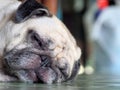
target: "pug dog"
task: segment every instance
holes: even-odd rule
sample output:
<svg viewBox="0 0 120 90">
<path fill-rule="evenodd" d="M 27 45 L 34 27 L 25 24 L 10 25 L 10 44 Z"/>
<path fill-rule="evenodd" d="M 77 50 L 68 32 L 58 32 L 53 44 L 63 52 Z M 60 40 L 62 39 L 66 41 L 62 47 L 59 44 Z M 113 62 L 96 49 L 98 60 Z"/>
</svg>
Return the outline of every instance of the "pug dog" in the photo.
<svg viewBox="0 0 120 90">
<path fill-rule="evenodd" d="M 80 67 L 80 63 L 81 49 L 78 47 L 74 38 L 66 27 L 56 16 L 51 14 L 48 9 L 37 1 L 35 0 L 26 0 L 22 2 L 14 0 L 0 0 L 0 53 L 0 81 L 3 82 L 30 82 L 45 83 L 47 84 L 64 82 L 70 80 L 74 79 L 74 78 L 78 73 L 78 71 Z"/>
</svg>

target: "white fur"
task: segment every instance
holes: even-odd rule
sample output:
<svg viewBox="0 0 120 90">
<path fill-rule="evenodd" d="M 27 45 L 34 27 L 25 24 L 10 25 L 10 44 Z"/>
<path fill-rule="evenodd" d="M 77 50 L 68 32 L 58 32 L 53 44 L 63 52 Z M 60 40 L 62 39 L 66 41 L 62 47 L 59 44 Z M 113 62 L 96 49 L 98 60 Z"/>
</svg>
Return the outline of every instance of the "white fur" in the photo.
<svg viewBox="0 0 120 90">
<path fill-rule="evenodd" d="M 31 29 L 36 31 L 42 38 L 48 38 L 50 39 L 55 43 L 49 47 L 54 55 L 55 60 L 59 62 L 61 60 L 65 58 L 69 63 L 71 67 L 70 66 L 70 71 L 67 72 L 71 73 L 73 67 L 74 61 L 79 59 L 81 54 L 81 50 L 80 49 L 76 44 L 76 42 L 74 38 L 70 33 L 69 31 L 63 23 L 54 16 L 52 18 L 46 17 L 42 17 L 30 19 L 22 23 L 18 24 L 14 23 L 11 19 L 10 21 L 12 13 L 16 10 L 20 3 L 21 2 L 19 2 L 15 0 L 0 0 L 0 4 L 1 4 L 2 2 L 3 4 L 2 6 L 0 5 L 0 13 L 1 11 L 0 18 L 0 55 L 2 58 L 4 51 L 5 47 L 7 51 L 8 51 L 14 48 L 18 45 L 17 49 L 18 48 L 21 49 L 26 47 L 26 43 L 24 43 L 25 37 L 27 33 L 27 31 Z M 20 36 L 16 38 L 14 37 L 17 35 L 19 35 L 20 33 Z M 65 47 L 64 51 L 63 48 L 63 47 Z M 28 48 L 28 45 L 27 46 Z"/>
</svg>

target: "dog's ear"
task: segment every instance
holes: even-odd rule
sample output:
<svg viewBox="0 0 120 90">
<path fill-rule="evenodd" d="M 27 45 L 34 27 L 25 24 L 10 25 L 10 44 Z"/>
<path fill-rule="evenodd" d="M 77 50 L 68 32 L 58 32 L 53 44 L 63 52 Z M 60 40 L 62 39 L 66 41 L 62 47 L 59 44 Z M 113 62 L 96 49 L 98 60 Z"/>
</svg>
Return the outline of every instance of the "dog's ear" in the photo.
<svg viewBox="0 0 120 90">
<path fill-rule="evenodd" d="M 15 14 L 14 21 L 17 23 L 23 22 L 30 18 L 35 17 L 40 17 L 44 16 L 51 17 L 52 15 L 51 14 L 46 7 L 41 4 L 35 0 L 25 0 L 18 8 Z"/>
</svg>

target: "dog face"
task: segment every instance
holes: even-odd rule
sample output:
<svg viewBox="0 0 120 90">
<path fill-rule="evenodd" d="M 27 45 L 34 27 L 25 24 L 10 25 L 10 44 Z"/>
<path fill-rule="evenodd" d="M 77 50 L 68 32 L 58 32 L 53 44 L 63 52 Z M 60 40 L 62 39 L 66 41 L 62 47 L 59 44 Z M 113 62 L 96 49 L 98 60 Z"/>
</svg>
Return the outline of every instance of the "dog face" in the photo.
<svg viewBox="0 0 120 90">
<path fill-rule="evenodd" d="M 25 2 L 21 4 L 18 8 L 13 9 L 13 13 L 9 15 L 11 15 L 2 27 L 0 33 L 0 38 L 1 46 L 0 44 L 1 65 L 1 69 L 2 77 L 5 77 L 7 74 L 7 80 L 3 78 L 0 80 L 5 81 L 17 81 L 32 82 L 53 83 L 61 82 L 69 80 L 74 78 L 76 75 L 79 69 L 80 63 L 79 59 L 81 54 L 80 48 L 76 45 L 76 42 L 73 37 L 63 23 L 59 20 L 53 15 L 51 15 L 49 11 L 43 6 L 38 3 L 34 0 L 26 0 Z M 32 10 L 29 10 L 31 6 Z"/>
</svg>

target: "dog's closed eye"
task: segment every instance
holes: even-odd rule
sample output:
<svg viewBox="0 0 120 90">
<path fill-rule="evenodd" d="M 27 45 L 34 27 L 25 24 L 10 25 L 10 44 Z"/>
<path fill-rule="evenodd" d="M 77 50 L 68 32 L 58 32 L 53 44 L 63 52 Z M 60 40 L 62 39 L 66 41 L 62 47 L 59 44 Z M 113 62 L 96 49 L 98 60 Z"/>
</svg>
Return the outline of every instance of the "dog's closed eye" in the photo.
<svg viewBox="0 0 120 90">
<path fill-rule="evenodd" d="M 27 43 L 32 43 L 34 45 L 32 46 L 40 49 L 42 49 L 43 43 L 42 45 L 42 40 L 38 34 L 33 30 L 29 30 L 27 34 Z"/>
</svg>

